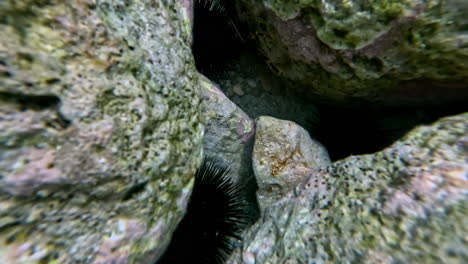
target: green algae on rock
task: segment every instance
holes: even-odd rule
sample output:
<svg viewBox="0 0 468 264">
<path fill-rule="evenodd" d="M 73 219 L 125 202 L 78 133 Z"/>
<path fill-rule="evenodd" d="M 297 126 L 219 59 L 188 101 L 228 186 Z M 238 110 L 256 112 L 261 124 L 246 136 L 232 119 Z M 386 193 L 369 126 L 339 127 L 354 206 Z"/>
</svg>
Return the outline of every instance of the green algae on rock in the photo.
<svg viewBox="0 0 468 264">
<path fill-rule="evenodd" d="M 468 257 L 466 236 L 468 232 L 466 222 L 468 209 L 467 182 L 468 165 L 466 161 L 468 154 L 468 113 L 444 118 L 429 126 L 422 126 L 413 130 L 406 136 L 381 152 L 368 155 L 354 156 L 335 162 L 330 166 L 314 174 L 306 181 L 267 208 L 259 221 L 248 230 L 241 249 L 237 250 L 228 263 L 449 263 L 463 263 Z"/>
<path fill-rule="evenodd" d="M 1 1 L 0 7 L 0 128 L 0 263 L 106 263 L 149 262 L 161 255 L 185 209 L 195 170 L 201 160 L 203 127 L 201 119 L 198 77 L 190 50 L 191 36 L 189 20 L 179 1 L 84 1 Z"/>
<path fill-rule="evenodd" d="M 322 97 L 333 102 L 351 102 L 355 99 L 398 105 L 430 102 L 435 103 L 466 100 L 468 96 L 467 82 L 468 78 L 468 39 L 466 35 L 468 2 L 463 0 L 430 0 L 381 1 L 345 0 L 336 1 L 324 0 L 268 0 L 262 1 L 242 0 L 238 2 L 241 16 L 249 25 L 260 50 L 267 58 L 272 70 L 291 81 L 293 85 L 298 86 L 308 94 Z"/>
</svg>

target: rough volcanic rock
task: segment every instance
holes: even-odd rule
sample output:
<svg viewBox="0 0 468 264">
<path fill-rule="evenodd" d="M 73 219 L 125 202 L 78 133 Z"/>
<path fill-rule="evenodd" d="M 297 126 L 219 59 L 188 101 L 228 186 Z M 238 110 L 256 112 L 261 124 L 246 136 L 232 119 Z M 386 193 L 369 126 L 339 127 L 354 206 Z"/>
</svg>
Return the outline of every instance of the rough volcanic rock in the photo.
<svg viewBox="0 0 468 264">
<path fill-rule="evenodd" d="M 276 73 L 288 79 L 307 94 L 317 96 L 335 102 L 361 102 L 354 99 L 400 105 L 426 102 L 437 103 L 454 100 L 462 101 L 468 99 L 468 39 L 466 33 L 468 22 L 468 2 L 464 0 L 433 0 L 429 1 L 415 0 L 404 1 L 330 0 L 307 0 L 301 1 L 279 0 L 240 0 L 239 5 L 240 15 L 248 24 L 261 52 L 268 58 L 267 62 Z"/>
<path fill-rule="evenodd" d="M 247 232 L 242 248 L 236 251 L 228 263 L 435 263 L 464 263 L 468 257 L 468 246 L 466 238 L 468 231 L 467 219 L 468 193 L 468 113 L 445 118 L 429 126 L 421 126 L 411 131 L 407 136 L 381 152 L 371 155 L 353 156 L 334 163 L 325 169 L 311 175 L 309 179 L 284 196 L 265 210 L 258 222 Z"/>
<path fill-rule="evenodd" d="M 255 141 L 252 160 L 253 160 L 253 168 L 258 185 L 258 201 L 262 210 L 269 207 L 273 203 L 292 190 L 300 183 L 308 179 L 311 174 L 330 165 L 330 160 L 326 149 L 318 142 L 312 139 L 307 131 L 292 121 L 282 120 L 266 116 L 262 116 L 256 119 L 256 128 Z"/>
<path fill-rule="evenodd" d="M 200 99 L 198 95 L 198 77 L 190 50 L 191 36 L 189 19 L 179 1 L 51 1 L 1 1 L 0 6 L 0 136 L 0 263 L 125 263 L 137 261 L 148 263 L 162 253 L 183 213 L 190 191 L 194 171 L 201 160 L 203 127 L 200 116 Z"/>
</svg>

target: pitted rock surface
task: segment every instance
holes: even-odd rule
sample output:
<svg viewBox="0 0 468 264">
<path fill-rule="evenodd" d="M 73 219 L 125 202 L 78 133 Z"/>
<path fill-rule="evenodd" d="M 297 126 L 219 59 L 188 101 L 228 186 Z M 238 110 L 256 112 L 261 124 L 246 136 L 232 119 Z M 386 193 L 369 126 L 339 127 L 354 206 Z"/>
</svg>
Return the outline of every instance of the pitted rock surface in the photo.
<svg viewBox="0 0 468 264">
<path fill-rule="evenodd" d="M 0 119 L 0 263 L 126 263 L 133 262 L 150 263 L 162 253 L 185 209 L 192 184 L 192 176 L 201 159 L 203 130 L 198 87 L 198 77 L 190 50 L 191 34 L 189 19 L 179 1 L 85 1 L 3 1 L 0 5 Z"/>
<path fill-rule="evenodd" d="M 247 231 L 242 247 L 236 250 L 228 263 L 449 263 L 463 263 L 468 256 L 466 237 L 468 230 L 466 226 L 468 193 L 468 149 L 467 145 L 468 125 L 468 114 L 444 118 L 431 125 L 415 128 L 405 137 L 383 151 L 371 155 L 353 156 L 336 162 L 326 168 L 314 173 L 304 182 L 265 209 L 261 218 Z"/>
</svg>

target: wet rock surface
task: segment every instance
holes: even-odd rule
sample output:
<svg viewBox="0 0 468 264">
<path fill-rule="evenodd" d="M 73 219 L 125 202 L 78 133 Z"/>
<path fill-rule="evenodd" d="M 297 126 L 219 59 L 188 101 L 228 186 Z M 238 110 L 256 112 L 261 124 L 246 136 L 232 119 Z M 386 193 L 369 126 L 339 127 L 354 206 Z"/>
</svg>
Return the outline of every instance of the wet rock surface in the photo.
<svg viewBox="0 0 468 264">
<path fill-rule="evenodd" d="M 0 44 L 0 263 L 121 263 L 136 262 L 149 263 L 162 253 L 184 211 L 192 183 L 192 176 L 201 159 L 203 130 L 198 92 L 198 77 L 190 51 L 191 33 L 187 24 L 189 20 L 178 1 L 140 1 L 133 3 L 122 1 L 7 1 L 0 4 L 0 28 L 2 35 Z"/>
<path fill-rule="evenodd" d="M 251 174 L 251 155 L 255 130 L 255 124 L 246 113 L 226 97 L 217 85 L 212 82 L 204 76 L 200 76 L 200 85 L 201 95 L 203 99 L 203 112 L 206 120 L 205 133 L 203 141 L 205 157 L 210 159 L 217 160 L 229 166 L 229 171 L 228 175 L 238 184 L 245 184 L 249 177 L 254 177 Z"/>
<path fill-rule="evenodd" d="M 242 247 L 232 257 L 228 263 L 351 263 L 355 262 L 366 263 L 414 263 L 462 263 L 467 257 L 466 228 L 467 184 L 468 165 L 466 161 L 468 154 L 467 142 L 468 128 L 468 114 L 444 118 L 429 126 L 422 126 L 413 130 L 405 137 L 381 152 L 371 155 L 353 156 L 337 162 L 326 168 L 312 174 L 308 180 L 265 209 L 261 218 L 246 234 Z"/>
<path fill-rule="evenodd" d="M 326 149 L 321 144 L 310 137 L 307 131 L 292 121 L 282 120 L 266 116 L 262 116 L 256 119 L 256 129 L 255 142 L 252 160 L 254 172 L 257 180 L 258 188 L 257 195 L 260 206 L 263 211 L 287 193 L 293 190 L 299 184 L 308 179 L 310 175 L 326 167 L 331 163 Z"/>
<path fill-rule="evenodd" d="M 269 0 L 265 1 L 243 0 L 238 2 L 241 17 L 247 24 L 260 52 L 265 55 L 272 71 L 291 81 L 291 85 L 312 97 L 319 97 L 330 102 L 343 103 L 378 102 L 395 105 L 408 105 L 431 102 L 436 103 L 451 101 L 463 102 L 468 96 L 468 90 L 466 85 L 468 78 L 468 68 L 465 62 L 468 57 L 468 49 L 465 31 L 468 21 L 465 15 L 468 11 L 468 2 L 461 0 L 439 1 L 402 1 L 396 2 L 355 0 L 351 1 L 309 1 Z"/>
</svg>

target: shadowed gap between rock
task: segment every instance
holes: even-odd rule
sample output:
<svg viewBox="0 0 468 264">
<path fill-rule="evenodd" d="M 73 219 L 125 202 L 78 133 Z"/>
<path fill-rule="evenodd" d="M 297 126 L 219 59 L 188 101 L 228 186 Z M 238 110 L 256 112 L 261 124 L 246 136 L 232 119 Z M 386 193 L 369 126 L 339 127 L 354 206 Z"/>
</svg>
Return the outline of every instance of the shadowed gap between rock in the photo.
<svg viewBox="0 0 468 264">
<path fill-rule="evenodd" d="M 192 51 L 197 69 L 201 73 L 210 78 L 215 74 L 223 69 L 230 60 L 238 58 L 241 48 L 244 44 L 244 38 L 242 33 L 243 29 L 241 24 L 237 18 L 234 3 L 234 1 L 199 0 L 195 1 L 194 14 L 193 39 Z M 215 2 L 215 6 L 211 8 L 211 2 Z"/>
<path fill-rule="evenodd" d="M 68 128 L 72 122 L 68 119 L 60 112 L 59 108 L 61 104 L 61 100 L 58 96 L 51 94 L 37 95 L 27 94 L 19 92 L 10 92 L 2 91 L 0 94 L 0 103 L 6 103 L 16 105 L 20 111 L 25 111 L 30 110 L 37 111 L 54 110 L 55 112 L 54 118 L 48 121 L 45 125 L 60 130 Z"/>
<path fill-rule="evenodd" d="M 292 87 L 288 80 L 278 80 L 266 65 L 265 58 L 257 53 L 251 41 L 244 41 L 248 37 L 239 37 L 238 32 L 242 32 L 241 36 L 248 36 L 247 28 L 238 21 L 233 1 L 217 1 L 218 5 L 222 5 L 224 11 L 220 12 L 217 8 L 209 9 L 211 1 L 207 0 L 195 1 L 194 29 L 193 33 L 194 39 L 192 50 L 198 70 L 213 81 L 219 84 L 226 96 L 240 107 L 253 119 L 263 115 L 268 115 L 278 118 L 294 121 L 308 130 L 312 137 L 316 139 L 326 147 L 332 162 L 353 155 L 369 154 L 380 151 L 402 137 L 410 130 L 420 125 L 429 124 L 443 117 L 468 111 L 466 104 L 456 103 L 449 105 L 434 105 L 407 107 L 398 107 L 378 106 L 369 103 L 351 107 L 344 105 L 320 104 L 321 99 L 312 97 L 308 104 L 316 108 L 316 116 L 311 116 L 307 121 L 303 118 L 295 117 L 293 113 L 305 108 L 303 95 L 286 94 L 282 91 L 257 91 L 255 104 L 262 105 L 272 105 L 271 97 L 289 97 L 290 101 L 297 102 L 297 108 L 281 107 L 269 106 L 273 109 L 260 109 L 252 104 L 252 100 L 245 99 L 242 95 L 238 96 L 233 93 L 232 74 L 227 74 L 233 72 L 240 76 L 249 70 L 255 78 L 268 71 L 273 82 L 281 82 L 281 87 Z M 246 63 L 243 57 L 249 57 L 251 61 Z M 237 26 L 233 27 L 230 21 L 235 21 Z M 256 65 L 252 68 L 252 59 Z M 259 96 L 263 93 L 269 96 Z"/>
<path fill-rule="evenodd" d="M 366 106 L 350 108 L 340 106 L 320 105 L 316 105 L 319 112 L 320 120 L 316 123 L 306 126 L 312 136 L 322 143 L 328 150 L 330 157 L 333 161 L 345 158 L 351 155 L 371 154 L 382 150 L 403 137 L 411 130 L 420 125 L 428 125 L 443 117 L 459 114 L 468 111 L 468 106 L 460 104 L 455 104 L 448 106 L 433 106 L 433 105 L 414 107 L 384 107 Z"/>
</svg>

